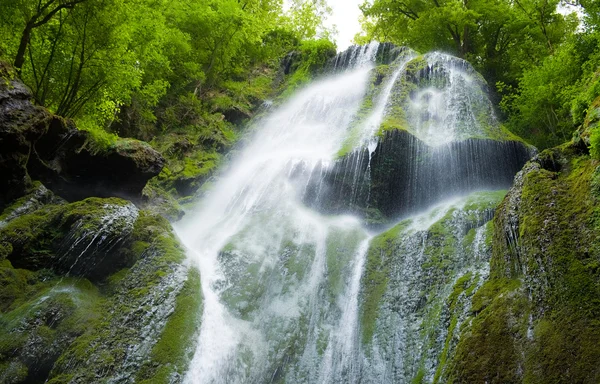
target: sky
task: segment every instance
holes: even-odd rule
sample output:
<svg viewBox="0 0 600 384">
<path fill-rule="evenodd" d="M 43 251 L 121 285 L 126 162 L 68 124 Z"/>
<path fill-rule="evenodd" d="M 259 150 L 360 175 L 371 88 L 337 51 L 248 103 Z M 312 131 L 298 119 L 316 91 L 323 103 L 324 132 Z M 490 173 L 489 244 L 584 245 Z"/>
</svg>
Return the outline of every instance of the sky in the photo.
<svg viewBox="0 0 600 384">
<path fill-rule="evenodd" d="M 359 16 L 361 15 L 360 9 L 358 7 L 364 0 L 326 0 L 332 9 L 332 16 L 328 18 L 327 23 L 329 26 L 334 24 L 337 26 L 338 34 L 336 40 L 338 51 L 342 51 L 352 44 L 351 42 L 356 33 L 360 32 Z"/>
<path fill-rule="evenodd" d="M 360 28 L 359 17 L 361 14 L 359 6 L 365 0 L 326 0 L 329 5 L 332 9 L 332 14 L 325 23 L 328 27 L 335 25 L 337 28 L 338 33 L 336 37 L 336 42 L 338 51 L 342 51 L 352 45 L 352 40 L 357 33 L 360 32 Z M 289 0 L 284 0 L 284 9 L 289 8 Z"/>
</svg>

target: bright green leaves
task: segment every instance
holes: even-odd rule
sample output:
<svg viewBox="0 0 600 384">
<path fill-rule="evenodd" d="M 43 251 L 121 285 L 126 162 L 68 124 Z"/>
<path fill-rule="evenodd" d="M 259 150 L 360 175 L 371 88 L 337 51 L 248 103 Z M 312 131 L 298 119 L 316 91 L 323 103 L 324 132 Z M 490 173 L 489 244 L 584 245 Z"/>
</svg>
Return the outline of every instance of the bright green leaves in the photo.
<svg viewBox="0 0 600 384">
<path fill-rule="evenodd" d="M 192 125 L 204 125 L 214 111 L 210 99 L 249 83 L 252 90 L 246 93 L 266 98 L 264 79 L 279 66 L 279 61 L 286 53 L 299 47 L 300 41 L 329 33 L 323 26 L 324 17 L 330 12 L 324 1 L 295 1 L 288 15 L 283 15 L 282 0 L 49 0 L 40 1 L 10 0 L 0 2 L 0 33 L 7 38 L 0 40 L 0 56 L 9 63 L 22 56 L 23 61 L 21 77 L 32 90 L 36 101 L 62 116 L 73 118 L 82 126 L 91 129 L 108 129 L 123 135 L 148 139 L 167 128 L 190 126 L 184 120 L 193 120 Z M 186 108 L 192 98 L 192 116 L 182 119 L 190 113 L 177 114 L 176 119 L 169 118 L 169 110 Z M 237 106 L 244 104 L 244 110 L 250 110 L 245 95 Z M 27 42 L 24 56 L 19 54 L 22 46 Z M 177 106 L 183 98 L 185 105 Z M 267 75 L 255 75 L 259 71 Z"/>
<path fill-rule="evenodd" d="M 331 15 L 332 10 L 327 4 L 326 0 L 291 0 L 291 7 L 288 13 L 290 26 L 300 39 L 305 40 L 320 38 L 330 39 L 334 33 L 335 35 L 335 30 L 326 27 L 324 22 L 329 15 Z"/>
</svg>

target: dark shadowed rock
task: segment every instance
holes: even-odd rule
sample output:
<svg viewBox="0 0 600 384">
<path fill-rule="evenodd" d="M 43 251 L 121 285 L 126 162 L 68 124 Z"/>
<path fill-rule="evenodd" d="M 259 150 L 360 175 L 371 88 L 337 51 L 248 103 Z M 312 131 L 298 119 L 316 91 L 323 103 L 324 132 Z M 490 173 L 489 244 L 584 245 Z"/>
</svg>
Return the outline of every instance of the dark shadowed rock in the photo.
<svg viewBox="0 0 600 384">
<path fill-rule="evenodd" d="M 0 64 L 0 208 L 14 199 L 23 195 L 32 184 L 26 169 L 29 158 L 31 143 L 45 131 L 45 127 L 50 116 L 44 109 L 35 106 L 30 102 L 31 94 L 22 82 L 12 79 L 13 75 L 8 69 Z"/>
<path fill-rule="evenodd" d="M 433 203 L 452 197 L 478 190 L 493 190 L 507 188 L 511 185 L 514 176 L 532 156 L 533 150 L 521 142 L 484 139 L 470 139 L 439 146 L 430 146 L 406 131 L 394 130 L 386 132 L 371 156 L 366 149 L 354 151 L 337 161 L 332 167 L 325 169 L 317 167 L 313 170 L 303 199 L 310 205 L 326 212 L 360 212 L 371 222 L 379 222 L 416 213 Z"/>
<path fill-rule="evenodd" d="M 33 105 L 30 91 L 5 68 L 0 68 L 0 207 L 25 194 L 30 187 L 32 179 L 40 180 L 51 190 L 70 201 L 79 200 L 90 196 L 139 198 L 144 187 L 149 179 L 159 174 L 164 165 L 164 158 L 146 143 L 130 139 L 120 139 L 111 144 L 100 144 L 89 132 L 77 130 L 73 122 L 52 114 L 43 108 Z"/>
</svg>

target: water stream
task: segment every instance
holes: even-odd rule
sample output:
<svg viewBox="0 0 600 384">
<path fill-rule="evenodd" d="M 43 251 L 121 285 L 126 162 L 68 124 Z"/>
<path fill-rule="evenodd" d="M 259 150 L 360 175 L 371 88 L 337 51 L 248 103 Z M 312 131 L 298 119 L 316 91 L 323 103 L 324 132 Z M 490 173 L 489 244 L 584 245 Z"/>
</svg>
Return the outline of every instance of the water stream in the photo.
<svg viewBox="0 0 600 384">
<path fill-rule="evenodd" d="M 372 111 L 363 122 L 357 116 L 370 87 L 378 43 L 363 47 L 356 47 L 336 59 L 333 74 L 315 81 L 259 121 L 255 135 L 213 189 L 175 228 L 201 272 L 204 307 L 198 346 L 185 379 L 186 383 L 321 383 L 406 382 L 423 368 L 431 380 L 436 372 L 437 357 L 444 346 L 444 331 L 436 336 L 443 341 L 434 354 L 417 352 L 424 348 L 429 336 L 419 339 L 419 325 L 424 319 L 412 305 L 419 300 L 416 289 L 429 290 L 430 284 L 423 288 L 422 264 L 433 258 L 428 253 L 430 227 L 445 217 L 451 227 L 448 233 L 461 241 L 470 233 L 474 239 L 469 244 L 457 246 L 452 276 L 435 282 L 436 292 L 448 292 L 458 277 L 468 273 L 484 278 L 483 266 L 488 261 L 482 249 L 485 224 L 489 218 L 489 210 L 466 209 L 467 201 L 458 198 L 436 207 L 437 202 L 412 220 L 401 222 L 395 232 L 399 243 L 388 285 L 382 294 L 381 314 L 377 319 L 375 331 L 365 335 L 370 283 L 364 275 L 373 269 L 374 253 L 384 234 L 374 233 L 365 227 L 361 217 L 347 212 L 328 214 L 306 203 L 307 190 L 321 183 L 338 160 L 336 156 L 358 123 L 361 131 L 355 148 L 368 147 L 367 167 L 378 144 L 377 130 L 394 101 L 406 65 L 415 55 L 403 55 L 390 65 L 392 69 L 374 100 Z M 430 87 L 419 93 L 408 117 L 413 123 L 416 135 L 433 141 L 438 128 L 445 143 L 459 136 L 459 111 L 453 114 L 446 112 L 460 96 L 460 106 L 469 100 L 464 95 L 449 97 L 443 92 L 434 92 Z M 435 124 L 418 120 L 425 110 L 435 118 Z M 357 169 L 365 164 L 365 157 L 355 156 L 351 166 Z M 452 78 L 454 90 L 459 83 L 464 90 L 464 77 Z M 444 120 L 451 121 L 452 132 L 442 131 Z M 472 119 L 465 125 L 472 130 L 477 123 Z M 416 353 L 409 352 L 406 348 L 418 348 Z M 417 103 L 430 102 L 426 107 Z"/>
</svg>

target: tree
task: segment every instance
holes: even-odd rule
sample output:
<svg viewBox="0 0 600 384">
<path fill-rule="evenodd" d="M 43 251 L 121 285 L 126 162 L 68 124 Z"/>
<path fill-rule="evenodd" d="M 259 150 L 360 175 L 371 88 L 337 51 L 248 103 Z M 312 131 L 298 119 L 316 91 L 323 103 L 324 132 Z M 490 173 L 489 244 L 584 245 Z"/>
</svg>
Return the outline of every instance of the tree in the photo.
<svg viewBox="0 0 600 384">
<path fill-rule="evenodd" d="M 72 10 L 75 6 L 89 0 L 38 0 L 33 3 L 37 3 L 33 8 L 23 6 L 25 16 L 27 19 L 25 26 L 21 34 L 20 43 L 14 61 L 14 66 L 19 74 L 25 61 L 26 50 L 31 38 L 31 34 L 33 30 L 46 24 L 59 13 L 64 10 Z"/>
</svg>

